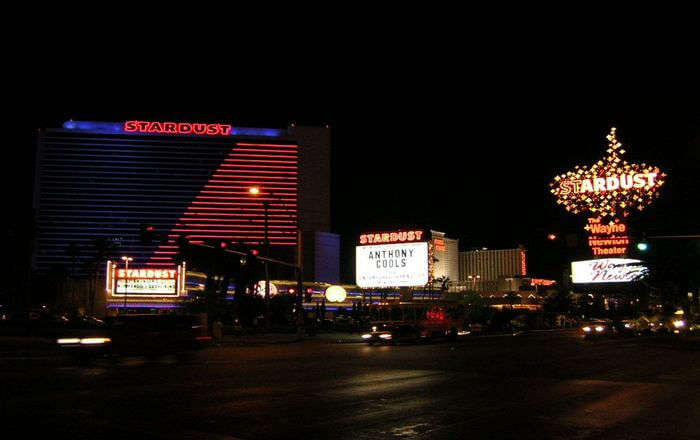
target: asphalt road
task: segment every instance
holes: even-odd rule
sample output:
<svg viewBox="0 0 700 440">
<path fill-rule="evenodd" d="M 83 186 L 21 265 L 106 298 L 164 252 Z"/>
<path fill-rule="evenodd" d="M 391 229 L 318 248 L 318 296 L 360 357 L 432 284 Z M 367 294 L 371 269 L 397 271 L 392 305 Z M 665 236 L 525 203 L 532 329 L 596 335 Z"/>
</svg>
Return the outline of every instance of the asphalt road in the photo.
<svg viewBox="0 0 700 440">
<path fill-rule="evenodd" d="M 201 438 L 282 439 L 300 438 L 367 439 L 483 439 L 700 439 L 700 351 L 695 344 L 676 345 L 669 340 L 637 338 L 585 342 L 566 332 L 545 332 L 530 335 L 474 338 L 455 343 L 376 347 L 355 344 L 335 344 L 329 339 L 318 339 L 289 344 L 244 346 L 226 345 L 207 348 L 188 356 L 164 356 L 153 359 L 135 357 L 77 367 L 47 351 L 0 350 L 0 428 L 4 438 L 62 438 L 197 439 Z"/>
</svg>

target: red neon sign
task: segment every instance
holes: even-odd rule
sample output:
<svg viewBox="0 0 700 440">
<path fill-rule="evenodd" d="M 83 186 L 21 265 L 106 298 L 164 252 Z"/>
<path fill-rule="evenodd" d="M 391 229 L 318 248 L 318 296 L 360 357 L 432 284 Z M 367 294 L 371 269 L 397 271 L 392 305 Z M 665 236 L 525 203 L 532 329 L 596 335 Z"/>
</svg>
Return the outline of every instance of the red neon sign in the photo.
<svg viewBox="0 0 700 440">
<path fill-rule="evenodd" d="M 532 278 L 531 281 L 530 285 L 533 286 L 541 285 L 542 286 L 550 286 L 556 283 L 557 282 L 555 280 L 541 279 Z"/>
<path fill-rule="evenodd" d="M 360 235 L 359 242 L 361 245 L 368 244 L 376 244 L 391 243 L 420 241 L 423 236 L 423 231 L 419 230 L 411 230 L 407 231 L 390 232 L 378 233 L 369 233 Z"/>
<path fill-rule="evenodd" d="M 435 251 L 446 251 L 446 245 L 444 240 L 442 239 L 437 239 L 437 238 L 433 240 L 434 248 Z"/>
<path fill-rule="evenodd" d="M 601 218 L 597 217 L 595 218 L 588 218 L 588 223 L 584 229 L 589 232 L 588 243 L 594 256 L 622 255 L 626 254 L 629 243 L 628 227 L 618 219 L 607 224 L 602 223 Z"/>
<path fill-rule="evenodd" d="M 124 131 L 128 132 L 174 134 L 187 134 L 221 136 L 227 136 L 231 134 L 232 126 L 227 124 L 209 123 L 168 122 L 131 120 L 124 123 Z"/>
</svg>

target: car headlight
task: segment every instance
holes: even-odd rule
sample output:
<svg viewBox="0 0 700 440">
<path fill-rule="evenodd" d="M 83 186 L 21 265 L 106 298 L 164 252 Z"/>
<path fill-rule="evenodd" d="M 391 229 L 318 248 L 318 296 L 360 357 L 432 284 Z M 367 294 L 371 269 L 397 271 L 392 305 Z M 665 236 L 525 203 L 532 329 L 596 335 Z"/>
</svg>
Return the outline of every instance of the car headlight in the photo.
<svg viewBox="0 0 700 440">
<path fill-rule="evenodd" d="M 686 326 L 685 321 L 681 320 L 675 320 L 674 319 L 673 324 L 675 328 L 681 328 Z"/>
<path fill-rule="evenodd" d="M 391 339 L 392 337 L 392 335 L 390 334 L 383 334 L 379 335 L 380 338 L 385 339 Z"/>
<path fill-rule="evenodd" d="M 370 334 L 364 334 L 360 337 L 362 337 L 362 339 L 369 339 L 373 336 Z"/>
<path fill-rule="evenodd" d="M 605 328 L 602 326 L 596 326 L 595 329 L 597 332 L 601 332 L 604 331 Z"/>
<path fill-rule="evenodd" d="M 103 338 L 99 337 L 101 338 L 84 338 L 80 340 L 80 344 L 85 345 L 92 345 L 105 344 L 111 342 L 111 338 Z"/>
<path fill-rule="evenodd" d="M 591 331 L 591 327 L 587 326 L 586 326 L 581 329 L 585 332 L 589 332 Z"/>
<path fill-rule="evenodd" d="M 56 340 L 59 345 L 97 345 L 106 344 L 111 342 L 111 338 L 99 337 L 94 337 L 90 338 L 60 338 Z"/>
<path fill-rule="evenodd" d="M 57 339 L 57 343 L 61 345 L 78 344 L 79 344 L 81 340 L 78 338 L 59 338 L 61 339 Z"/>
<path fill-rule="evenodd" d="M 632 328 L 632 325 L 629 323 L 625 323 L 624 326 L 626 328 Z"/>
</svg>

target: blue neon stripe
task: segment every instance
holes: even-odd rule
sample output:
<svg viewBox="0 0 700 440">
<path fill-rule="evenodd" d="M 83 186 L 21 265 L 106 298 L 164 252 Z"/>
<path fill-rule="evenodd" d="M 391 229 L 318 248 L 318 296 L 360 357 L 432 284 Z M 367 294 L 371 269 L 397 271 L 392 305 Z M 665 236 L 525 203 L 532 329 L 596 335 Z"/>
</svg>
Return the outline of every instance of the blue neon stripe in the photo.
<svg viewBox="0 0 700 440">
<path fill-rule="evenodd" d="M 135 134 L 142 135 L 148 133 L 129 133 L 124 131 L 123 127 L 123 123 L 119 122 L 80 121 L 74 121 L 70 120 L 63 123 L 63 128 L 67 130 L 76 131 L 98 133 L 129 134 Z M 242 127 L 233 127 L 230 136 L 246 136 L 269 137 L 281 137 L 286 135 L 286 129 L 264 128 Z"/>
</svg>

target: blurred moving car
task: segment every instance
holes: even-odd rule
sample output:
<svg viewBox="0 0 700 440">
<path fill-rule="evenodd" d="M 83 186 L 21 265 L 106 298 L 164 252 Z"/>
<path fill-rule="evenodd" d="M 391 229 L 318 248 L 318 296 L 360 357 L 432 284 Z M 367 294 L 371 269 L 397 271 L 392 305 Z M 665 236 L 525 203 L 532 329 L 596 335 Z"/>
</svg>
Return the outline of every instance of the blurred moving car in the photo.
<svg viewBox="0 0 700 440">
<path fill-rule="evenodd" d="M 612 337 L 616 335 L 617 331 L 614 326 L 612 321 L 608 319 L 592 319 L 582 323 L 581 328 L 582 335 L 586 339 L 591 339 L 605 337 Z"/>
<path fill-rule="evenodd" d="M 645 316 L 635 319 L 626 319 L 619 321 L 616 325 L 616 329 L 618 330 L 618 334 L 622 336 L 635 336 L 646 335 L 650 334 L 651 328 L 649 324 L 649 320 Z"/>
<path fill-rule="evenodd" d="M 373 326 L 371 332 L 362 335 L 362 338 L 371 345 L 378 344 L 416 343 L 420 342 L 422 338 L 427 338 L 424 329 L 417 325 L 405 324 L 392 325 L 388 324 L 377 326 Z"/>
<path fill-rule="evenodd" d="M 212 337 L 208 335 L 206 323 L 202 323 L 198 317 L 186 315 L 126 315 L 107 321 L 84 320 L 77 326 L 63 329 L 61 335 L 56 338 L 56 343 L 62 349 L 81 357 L 93 355 L 157 355 L 180 352 L 198 348 L 203 343 L 210 342 Z"/>
</svg>

